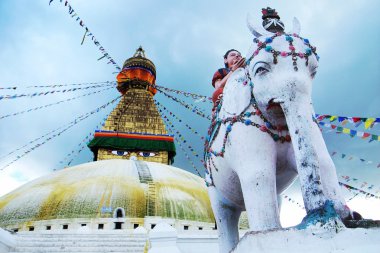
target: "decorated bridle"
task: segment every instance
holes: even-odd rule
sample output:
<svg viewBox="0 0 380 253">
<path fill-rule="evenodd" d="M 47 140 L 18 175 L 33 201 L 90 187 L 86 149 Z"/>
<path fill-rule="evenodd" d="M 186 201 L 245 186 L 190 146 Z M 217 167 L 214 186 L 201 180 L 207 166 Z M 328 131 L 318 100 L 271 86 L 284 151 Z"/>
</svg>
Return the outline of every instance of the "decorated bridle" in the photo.
<svg viewBox="0 0 380 253">
<path fill-rule="evenodd" d="M 261 50 L 264 50 L 269 53 L 272 53 L 273 57 L 273 63 L 276 64 L 278 63 L 278 56 L 285 57 L 292 57 L 294 71 L 298 71 L 297 62 L 298 58 L 307 60 L 305 62 L 306 66 L 308 66 L 309 57 L 313 54 L 316 56 L 317 60 L 319 60 L 319 57 L 316 52 L 316 48 L 311 45 L 308 39 L 300 37 L 298 34 L 289 34 L 277 32 L 272 36 L 266 38 L 264 42 L 256 38 L 252 41 L 257 44 L 257 48 L 246 62 L 248 66 L 253 58 L 258 55 Z M 286 40 L 289 44 L 289 51 L 280 51 L 276 50 L 270 45 L 274 40 L 276 38 L 284 35 Z M 302 40 L 307 47 L 304 52 L 296 52 L 296 49 L 293 44 L 294 37 Z"/>
</svg>

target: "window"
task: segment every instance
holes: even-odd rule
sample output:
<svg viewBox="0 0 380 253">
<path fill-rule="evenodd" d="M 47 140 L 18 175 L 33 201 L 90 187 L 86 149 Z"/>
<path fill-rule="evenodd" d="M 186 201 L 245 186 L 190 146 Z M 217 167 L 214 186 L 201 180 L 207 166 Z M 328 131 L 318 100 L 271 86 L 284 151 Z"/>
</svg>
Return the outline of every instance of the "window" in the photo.
<svg viewBox="0 0 380 253">
<path fill-rule="evenodd" d="M 122 222 L 115 222 L 115 229 L 122 229 Z"/>
<path fill-rule="evenodd" d="M 16 233 L 17 232 L 20 230 L 17 228 L 13 229 L 12 231 Z"/>
<path fill-rule="evenodd" d="M 156 225 L 157 224 L 151 224 L 151 229 L 153 229 Z"/>
<path fill-rule="evenodd" d="M 66 230 L 67 228 L 68 230 L 68 224 L 64 224 L 62 228 Z"/>
<path fill-rule="evenodd" d="M 81 224 L 81 227 L 84 227 L 88 224 Z"/>
<path fill-rule="evenodd" d="M 113 217 L 114 218 L 124 218 L 125 216 L 125 212 L 124 208 L 118 207 L 115 209 L 114 208 Z"/>
<path fill-rule="evenodd" d="M 98 224 L 98 229 L 104 229 L 104 224 Z"/>
<path fill-rule="evenodd" d="M 122 210 L 120 209 L 118 209 L 117 212 L 116 216 L 118 217 L 116 218 L 122 218 L 123 216 Z"/>
<path fill-rule="evenodd" d="M 29 231 L 34 231 L 34 226 L 30 226 L 29 229 Z"/>
<path fill-rule="evenodd" d="M 47 227 L 46 225 L 46 230 L 51 230 L 51 226 L 49 224 Z"/>
<path fill-rule="evenodd" d="M 198 230 L 203 230 L 203 227 L 198 227 Z"/>
<path fill-rule="evenodd" d="M 139 227 L 139 224 L 134 224 L 134 229 L 135 229 Z"/>
<path fill-rule="evenodd" d="M 184 230 L 189 230 L 189 226 L 187 225 L 185 225 L 184 228 Z"/>
</svg>

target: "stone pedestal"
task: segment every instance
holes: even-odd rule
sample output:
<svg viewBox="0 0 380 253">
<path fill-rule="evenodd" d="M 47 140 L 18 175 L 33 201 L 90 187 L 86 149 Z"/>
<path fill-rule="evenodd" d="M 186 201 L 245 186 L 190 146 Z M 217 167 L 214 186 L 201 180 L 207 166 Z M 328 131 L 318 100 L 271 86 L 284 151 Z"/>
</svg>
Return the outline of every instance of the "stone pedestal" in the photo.
<svg viewBox="0 0 380 253">
<path fill-rule="evenodd" d="M 14 249 L 16 245 L 16 241 L 13 235 L 7 231 L 4 230 L 0 228 L 0 252 L 3 253 L 9 252 L 13 250 Z"/>
<path fill-rule="evenodd" d="M 149 232 L 149 236 L 150 246 L 149 253 L 181 253 L 181 252 L 177 246 L 177 231 L 167 223 L 160 223 L 156 225 L 154 229 Z"/>
<path fill-rule="evenodd" d="M 380 229 L 378 228 L 365 229 L 361 228 L 355 229 L 344 229 L 338 232 L 318 230 L 297 230 L 293 229 L 287 230 L 281 230 L 261 232 L 247 232 L 232 252 L 237 253 L 257 252 L 260 253 L 276 253 L 280 252 L 284 253 L 296 252 L 319 253 L 323 252 L 336 253 L 340 252 L 351 253 L 363 252 L 370 253 L 376 253 L 380 252 Z"/>
</svg>

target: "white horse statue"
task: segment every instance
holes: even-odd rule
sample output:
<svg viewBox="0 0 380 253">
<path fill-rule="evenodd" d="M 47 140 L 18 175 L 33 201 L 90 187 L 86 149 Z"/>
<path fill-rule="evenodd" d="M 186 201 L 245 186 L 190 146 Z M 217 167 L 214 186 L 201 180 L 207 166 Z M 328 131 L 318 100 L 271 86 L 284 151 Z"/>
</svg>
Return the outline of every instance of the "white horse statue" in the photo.
<svg viewBox="0 0 380 253">
<path fill-rule="evenodd" d="M 205 146 L 206 179 L 212 206 L 215 216 L 219 233 L 219 242 L 220 252 L 228 252 L 238 243 L 238 222 L 241 212 L 246 210 L 251 231 L 262 231 L 280 228 L 278 196 L 299 176 L 302 194 L 307 215 L 297 228 L 303 228 L 309 225 L 334 220 L 341 224 L 340 220 L 350 216 L 350 212 L 341 193 L 335 167 L 327 149 L 314 115 L 311 96 L 312 84 L 318 65 L 318 57 L 315 49 L 308 40 L 299 36 L 300 24 L 296 18 L 293 22 L 293 29 L 291 33 L 279 32 L 273 33 L 263 29 L 255 28 L 247 18 L 248 26 L 255 37 L 254 42 L 248 54 L 246 67 L 238 69 L 231 75 L 224 89 L 222 101 L 213 112 L 213 120 Z"/>
</svg>

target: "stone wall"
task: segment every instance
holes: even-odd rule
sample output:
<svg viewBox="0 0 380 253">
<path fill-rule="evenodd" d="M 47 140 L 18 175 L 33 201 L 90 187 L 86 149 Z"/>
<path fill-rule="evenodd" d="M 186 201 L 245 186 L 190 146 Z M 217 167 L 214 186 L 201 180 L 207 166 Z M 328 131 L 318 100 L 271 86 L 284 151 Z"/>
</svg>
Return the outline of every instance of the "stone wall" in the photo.
<svg viewBox="0 0 380 253">
<path fill-rule="evenodd" d="M 0 253 L 4 253 L 9 252 L 14 249 L 14 248 L 16 245 L 16 241 L 14 235 L 11 234 L 11 233 L 0 228 Z"/>
</svg>

